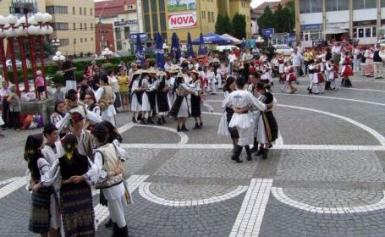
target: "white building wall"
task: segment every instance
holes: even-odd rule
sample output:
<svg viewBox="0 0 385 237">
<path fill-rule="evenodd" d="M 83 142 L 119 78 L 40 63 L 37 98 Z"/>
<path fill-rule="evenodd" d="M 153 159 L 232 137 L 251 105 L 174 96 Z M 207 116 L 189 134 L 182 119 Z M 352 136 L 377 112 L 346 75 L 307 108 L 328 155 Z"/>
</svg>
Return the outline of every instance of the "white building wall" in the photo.
<svg viewBox="0 0 385 237">
<path fill-rule="evenodd" d="M 349 11 L 347 10 L 345 11 L 332 11 L 326 12 L 326 23 L 328 24 L 332 23 L 349 22 Z"/>
<path fill-rule="evenodd" d="M 319 13 L 305 13 L 300 15 L 300 21 L 301 25 L 316 24 L 322 24 L 322 14 L 321 12 Z"/>
<path fill-rule="evenodd" d="M 376 20 L 377 18 L 377 9 L 360 9 L 358 10 L 353 10 L 353 21 L 361 21 Z"/>
</svg>

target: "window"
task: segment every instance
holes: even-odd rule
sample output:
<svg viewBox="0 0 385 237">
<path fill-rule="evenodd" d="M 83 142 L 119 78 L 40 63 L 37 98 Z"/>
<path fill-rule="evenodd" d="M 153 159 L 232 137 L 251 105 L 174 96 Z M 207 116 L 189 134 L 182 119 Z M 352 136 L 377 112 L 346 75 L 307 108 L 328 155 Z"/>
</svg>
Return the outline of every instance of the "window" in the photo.
<svg viewBox="0 0 385 237">
<path fill-rule="evenodd" d="M 129 39 L 130 33 L 130 27 L 124 27 L 124 37 L 125 39 Z"/>
<path fill-rule="evenodd" d="M 68 24 L 69 23 L 56 22 L 54 23 L 53 24 L 53 29 L 56 31 L 64 31 L 69 29 Z"/>
<path fill-rule="evenodd" d="M 145 32 L 150 32 L 151 30 L 150 19 L 150 15 L 146 14 L 145 16 L 144 14 L 144 28 Z"/>
<path fill-rule="evenodd" d="M 157 32 L 159 30 L 158 27 L 158 18 L 156 12 L 154 13 L 156 14 L 152 14 L 152 20 L 153 32 Z"/>
<path fill-rule="evenodd" d="M 166 17 L 164 13 L 160 15 L 160 23 L 161 31 L 164 32 L 167 30 L 166 25 Z"/>
<path fill-rule="evenodd" d="M 80 23 L 80 30 L 83 30 L 83 25 L 84 24 Z"/>
<path fill-rule="evenodd" d="M 84 41 L 87 42 L 87 38 L 85 38 Z"/>
<path fill-rule="evenodd" d="M 353 9 L 363 9 L 372 8 L 376 8 L 377 4 L 376 6 L 376 0 L 353 0 Z"/>
<path fill-rule="evenodd" d="M 72 8 L 73 13 L 71 14 L 75 15 L 76 13 L 75 7 Z"/>
<path fill-rule="evenodd" d="M 164 12 L 165 11 L 165 7 L 164 0 L 159 0 L 159 10 L 160 12 Z"/>
<path fill-rule="evenodd" d="M 73 30 L 76 30 L 76 23 L 73 23 Z"/>
<path fill-rule="evenodd" d="M 91 37 L 90 40 L 93 41 L 93 37 Z"/>
<path fill-rule="evenodd" d="M 94 15 L 93 14 L 93 10 L 94 9 L 90 8 L 90 16 Z"/>
<path fill-rule="evenodd" d="M 68 14 L 68 7 L 66 6 L 47 6 L 46 9 L 47 12 L 51 14 Z"/>
<path fill-rule="evenodd" d="M 83 38 L 80 38 L 80 43 L 83 43 Z"/>
<path fill-rule="evenodd" d="M 348 10 L 349 8 L 349 0 L 326 0 L 326 11 L 337 11 Z"/>
<path fill-rule="evenodd" d="M 69 39 L 59 39 L 60 43 L 60 46 L 68 46 L 69 44 Z"/>
<path fill-rule="evenodd" d="M 157 11 L 157 6 L 156 1 L 151 1 L 151 9 L 152 13 L 156 13 Z"/>
<path fill-rule="evenodd" d="M 87 15 L 86 10 L 86 8 L 83 9 L 84 15 Z"/>
<path fill-rule="evenodd" d="M 82 8 L 79 8 L 79 14 L 82 15 Z"/>
<path fill-rule="evenodd" d="M 94 27 L 93 23 L 90 23 L 90 28 L 92 31 Z"/>
<path fill-rule="evenodd" d="M 202 11 L 202 18 L 205 19 L 205 11 Z"/>
<path fill-rule="evenodd" d="M 354 28 L 353 31 L 353 37 L 356 38 L 369 38 L 378 36 L 376 31 L 378 29 L 374 26 L 365 26 L 367 27 L 362 27 Z"/>
<path fill-rule="evenodd" d="M 76 38 L 73 39 L 73 44 L 76 44 Z"/>
<path fill-rule="evenodd" d="M 385 0 L 381 0 L 381 7 L 385 7 Z"/>
<path fill-rule="evenodd" d="M 322 1 L 306 0 L 300 0 L 300 13 L 307 13 L 322 12 Z"/>
<path fill-rule="evenodd" d="M 149 11 L 149 0 L 143 0 L 143 9 L 144 13 L 148 13 Z"/>
</svg>

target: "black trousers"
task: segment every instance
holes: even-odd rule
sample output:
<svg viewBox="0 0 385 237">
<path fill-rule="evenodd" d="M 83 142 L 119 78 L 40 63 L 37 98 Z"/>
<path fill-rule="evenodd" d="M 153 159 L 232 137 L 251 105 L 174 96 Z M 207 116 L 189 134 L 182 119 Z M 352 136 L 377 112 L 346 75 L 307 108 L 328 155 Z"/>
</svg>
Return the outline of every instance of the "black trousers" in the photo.
<svg viewBox="0 0 385 237">
<path fill-rule="evenodd" d="M 9 128 L 18 129 L 20 128 L 20 112 L 10 112 L 9 115 L 10 113 Z"/>
<path fill-rule="evenodd" d="M 4 122 L 4 127 L 8 127 L 10 126 L 9 123 L 10 118 L 9 103 L 6 99 L 7 98 L 3 98 L 2 105 L 2 109 L 3 109 L 2 113 L 2 117 Z"/>
</svg>

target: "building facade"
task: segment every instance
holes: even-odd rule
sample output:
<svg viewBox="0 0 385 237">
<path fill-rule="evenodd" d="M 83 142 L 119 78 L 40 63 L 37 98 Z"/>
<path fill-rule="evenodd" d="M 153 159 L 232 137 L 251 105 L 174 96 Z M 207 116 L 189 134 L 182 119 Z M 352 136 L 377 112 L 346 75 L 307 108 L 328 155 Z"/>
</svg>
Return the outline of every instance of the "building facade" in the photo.
<svg viewBox="0 0 385 237">
<path fill-rule="evenodd" d="M 174 31 L 182 42 L 186 42 L 188 33 L 190 33 L 193 39 L 199 37 L 200 33 L 204 33 L 215 32 L 215 25 L 218 14 L 228 14 L 230 18 L 237 12 L 246 16 L 246 30 L 248 38 L 251 35 L 250 0 L 142 0 L 142 10 L 144 29 L 150 39 L 154 39 L 156 33 L 160 32 L 167 43 L 171 43 L 171 36 Z"/>
<path fill-rule="evenodd" d="M 96 18 L 97 24 L 112 24 L 112 32 L 108 32 L 107 33 L 105 29 L 103 34 L 112 34 L 114 39 L 112 42 L 116 51 L 130 51 L 132 47 L 132 43 L 130 39 L 130 35 L 133 34 L 143 32 L 143 22 L 141 17 L 138 16 L 141 11 L 141 1 L 133 0 L 110 0 L 108 1 L 95 2 L 95 6 Z M 110 45 L 106 45 L 107 42 L 103 40 L 104 35 L 97 36 L 100 40 L 99 44 L 104 45 L 104 47 L 108 47 L 112 50 Z M 102 33 L 96 30 L 96 35 L 101 34 Z M 103 48 L 103 46 L 97 46 L 97 48 Z M 106 27 L 101 26 L 101 29 Z"/>
<path fill-rule="evenodd" d="M 296 27 L 297 39 L 301 39 L 302 43 L 306 45 L 310 45 L 315 41 L 327 39 L 335 39 L 340 40 L 344 38 L 350 38 L 355 40 L 362 45 L 375 44 L 378 38 L 383 37 L 385 30 L 385 0 L 322 0 L 318 1 L 308 0 L 295 0 L 296 12 Z"/>
<path fill-rule="evenodd" d="M 93 0 L 83 0 L 80 5 L 78 0 L 46 0 L 46 12 L 50 13 L 53 17 L 53 24 L 54 32 L 51 36 L 51 38 L 56 38 L 60 40 L 60 45 L 57 49 L 65 55 L 76 55 L 95 54 L 95 27 L 94 4 Z"/>
</svg>

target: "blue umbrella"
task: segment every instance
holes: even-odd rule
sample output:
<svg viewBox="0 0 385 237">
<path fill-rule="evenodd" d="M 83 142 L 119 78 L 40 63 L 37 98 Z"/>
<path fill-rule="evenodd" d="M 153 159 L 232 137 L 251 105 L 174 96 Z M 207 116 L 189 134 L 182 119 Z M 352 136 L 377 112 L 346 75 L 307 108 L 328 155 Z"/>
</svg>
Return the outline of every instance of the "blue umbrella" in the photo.
<svg viewBox="0 0 385 237">
<path fill-rule="evenodd" d="M 180 46 L 179 39 L 176 33 L 174 32 L 172 35 L 172 37 L 171 52 L 173 59 L 174 57 L 175 62 L 179 62 L 179 60 L 181 56 L 181 51 Z"/>
<path fill-rule="evenodd" d="M 136 36 L 136 58 L 137 62 L 141 64 L 142 67 L 144 64 L 145 57 L 142 44 L 141 41 L 140 35 L 138 33 Z"/>
<path fill-rule="evenodd" d="M 164 66 L 165 62 L 163 46 L 164 42 L 163 38 L 159 32 L 158 32 L 155 37 L 155 43 L 156 49 L 155 47 L 156 64 L 157 68 L 164 70 Z"/>
<path fill-rule="evenodd" d="M 200 45 L 202 40 L 201 38 L 203 37 L 203 40 L 205 44 L 209 44 L 224 45 L 228 45 L 232 44 L 232 41 L 220 35 L 213 33 L 207 33 L 209 34 L 201 35 L 200 38 L 195 39 L 191 42 L 195 45 Z"/>
<path fill-rule="evenodd" d="M 198 55 L 206 55 L 207 53 L 207 51 L 205 45 L 204 39 L 202 34 L 201 32 L 199 39 L 199 44 Z"/>
<path fill-rule="evenodd" d="M 194 57 L 195 55 L 194 50 L 193 52 L 193 48 L 191 36 L 190 32 L 188 32 L 187 45 L 187 56 L 190 57 Z"/>
</svg>

